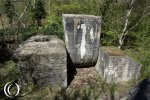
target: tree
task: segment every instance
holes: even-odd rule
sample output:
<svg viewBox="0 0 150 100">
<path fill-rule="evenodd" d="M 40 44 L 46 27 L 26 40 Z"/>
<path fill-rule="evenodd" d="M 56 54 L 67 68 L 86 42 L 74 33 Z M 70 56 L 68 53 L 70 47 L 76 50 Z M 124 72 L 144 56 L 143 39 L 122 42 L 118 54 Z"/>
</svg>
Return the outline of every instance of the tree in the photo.
<svg viewBox="0 0 150 100">
<path fill-rule="evenodd" d="M 42 24 L 41 20 L 46 17 L 46 12 L 44 6 L 44 2 L 41 0 L 36 0 L 35 3 L 35 5 L 33 9 L 33 16 L 32 16 L 34 20 L 36 20 L 38 26 L 39 28 Z"/>
<path fill-rule="evenodd" d="M 4 11 L 9 20 L 9 25 L 12 26 L 13 22 L 14 14 L 15 16 L 15 11 L 14 6 L 11 0 L 6 0 L 4 6 Z"/>
<path fill-rule="evenodd" d="M 126 37 L 126 36 L 129 32 L 131 30 L 136 27 L 139 23 L 140 22 L 141 22 L 143 18 L 150 14 L 150 13 L 147 13 L 147 12 L 150 7 L 150 5 L 147 6 L 143 11 L 143 12 L 140 17 L 135 23 L 136 24 L 132 25 L 129 29 L 130 22 L 129 21 L 129 16 L 130 18 L 132 11 L 133 13 L 133 7 L 135 6 L 135 2 L 138 0 L 131 0 L 131 2 L 127 11 L 125 19 L 124 27 L 120 36 L 119 39 L 118 43 L 119 43 L 118 47 L 121 49 L 124 43 L 124 41 Z"/>
<path fill-rule="evenodd" d="M 22 23 L 21 19 L 27 11 L 28 7 L 30 6 L 31 0 L 29 0 L 28 3 L 24 2 L 26 5 L 23 11 L 17 20 L 19 26 L 20 22 L 23 26 L 25 29 L 26 25 L 23 23 Z"/>
<path fill-rule="evenodd" d="M 0 12 L 0 19 L 3 30 L 4 28 L 4 23 L 2 18 L 2 14 Z"/>
</svg>

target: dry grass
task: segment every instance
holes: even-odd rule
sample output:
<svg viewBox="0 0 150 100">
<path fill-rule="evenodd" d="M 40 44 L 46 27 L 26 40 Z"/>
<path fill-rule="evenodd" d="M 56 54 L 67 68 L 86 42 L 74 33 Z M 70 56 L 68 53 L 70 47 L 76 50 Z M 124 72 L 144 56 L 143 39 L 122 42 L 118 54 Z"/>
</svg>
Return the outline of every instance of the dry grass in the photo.
<svg viewBox="0 0 150 100">
<path fill-rule="evenodd" d="M 122 50 L 119 49 L 119 48 L 112 46 L 107 46 L 100 48 L 106 53 L 111 56 L 123 56 L 127 54 Z"/>
</svg>

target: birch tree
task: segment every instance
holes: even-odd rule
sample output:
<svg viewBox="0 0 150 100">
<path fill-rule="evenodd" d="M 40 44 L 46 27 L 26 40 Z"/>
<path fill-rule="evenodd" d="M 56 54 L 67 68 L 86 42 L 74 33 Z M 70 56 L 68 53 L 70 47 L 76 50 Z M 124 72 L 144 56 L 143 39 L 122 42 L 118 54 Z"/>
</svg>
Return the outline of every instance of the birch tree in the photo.
<svg viewBox="0 0 150 100">
<path fill-rule="evenodd" d="M 119 49 L 123 49 L 121 48 L 123 47 L 126 36 L 129 32 L 131 30 L 135 27 L 141 22 L 143 18 L 150 14 L 148 11 L 148 10 L 150 7 L 150 6 L 147 6 L 143 12 L 143 14 L 141 14 L 141 18 L 138 19 L 140 20 L 137 20 L 135 24 L 130 28 L 128 28 L 129 24 L 129 17 L 130 17 L 133 10 L 133 8 L 135 5 L 136 0 L 131 0 L 131 2 L 129 6 L 129 10 L 128 8 L 125 19 L 124 27 L 121 34 L 119 38 L 118 45 L 119 43 L 118 47 Z"/>
<path fill-rule="evenodd" d="M 31 2 L 31 0 L 29 0 L 24 9 L 23 12 L 22 12 L 17 20 L 19 26 L 19 23 L 21 23 L 25 29 L 26 26 L 21 20 L 24 15 L 26 12 Z"/>
</svg>

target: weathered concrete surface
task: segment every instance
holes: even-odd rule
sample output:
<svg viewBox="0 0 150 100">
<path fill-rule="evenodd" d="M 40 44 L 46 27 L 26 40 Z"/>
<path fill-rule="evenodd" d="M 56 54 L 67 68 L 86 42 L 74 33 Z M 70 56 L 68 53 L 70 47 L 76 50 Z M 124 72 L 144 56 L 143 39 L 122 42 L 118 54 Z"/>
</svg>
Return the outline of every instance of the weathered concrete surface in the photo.
<svg viewBox="0 0 150 100">
<path fill-rule="evenodd" d="M 39 87 L 46 85 L 50 85 L 54 86 L 55 85 L 67 87 L 67 58 L 66 49 L 64 44 L 63 41 L 62 41 L 55 36 L 34 36 L 36 37 L 32 37 L 21 45 L 20 46 L 16 51 L 14 55 L 14 56 L 17 60 L 17 65 L 19 69 L 20 75 L 19 83 L 24 85 L 28 84 L 33 83 L 37 84 Z"/>
<path fill-rule="evenodd" d="M 107 50 L 102 48 L 99 52 L 99 56 L 96 66 L 97 71 L 101 74 L 107 83 L 116 83 L 125 82 L 129 81 L 133 79 L 137 79 L 140 74 L 141 66 L 142 65 L 133 59 L 127 56 L 126 56 L 121 52 L 119 50 L 115 51 L 115 49 L 110 52 L 112 50 Z M 108 47 L 107 49 L 109 49 Z"/>
<path fill-rule="evenodd" d="M 98 57 L 99 45 L 99 41 L 101 29 L 101 18 L 100 16 L 86 15 L 67 14 L 66 14 L 63 14 L 64 31 L 65 35 L 65 43 L 68 51 L 73 62 L 76 66 L 90 66 L 95 65 Z"/>
</svg>

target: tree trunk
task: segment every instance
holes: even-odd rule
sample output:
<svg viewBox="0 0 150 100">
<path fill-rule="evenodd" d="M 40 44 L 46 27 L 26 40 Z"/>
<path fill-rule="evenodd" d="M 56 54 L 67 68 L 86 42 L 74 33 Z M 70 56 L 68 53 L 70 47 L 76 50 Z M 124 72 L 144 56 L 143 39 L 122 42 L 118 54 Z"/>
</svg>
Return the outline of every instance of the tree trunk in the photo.
<svg viewBox="0 0 150 100">
<path fill-rule="evenodd" d="M 128 32 L 127 30 L 124 34 L 123 32 L 119 39 L 119 43 L 118 48 L 121 49 L 122 49 L 122 46 L 123 48 L 125 38 L 128 33 Z"/>
<path fill-rule="evenodd" d="M 28 4 L 26 6 L 21 14 L 18 19 L 18 25 L 20 25 L 20 22 L 22 24 L 25 29 L 26 25 L 21 21 L 22 16 L 23 17 L 27 10 L 31 2 L 31 0 L 29 0 Z"/>
<path fill-rule="evenodd" d="M 2 18 L 0 17 L 2 27 L 4 30 L 4 23 Z"/>
<path fill-rule="evenodd" d="M 11 18 L 9 18 L 9 27 L 12 28 L 13 26 L 13 22 Z"/>
<path fill-rule="evenodd" d="M 126 18 L 123 30 L 121 36 L 119 38 L 118 45 L 119 43 L 118 48 L 121 49 L 122 49 L 122 46 L 123 48 L 125 38 L 128 33 L 127 28 L 128 28 L 129 20 L 129 16 L 130 16 L 133 9 L 133 5 L 136 0 L 132 0 L 130 4 L 130 7 L 127 12 L 126 17 Z"/>
<path fill-rule="evenodd" d="M 37 19 L 37 21 L 36 19 L 38 27 L 41 27 L 42 25 L 41 19 Z"/>
<path fill-rule="evenodd" d="M 51 4 L 50 0 L 49 1 L 49 14 L 51 11 L 50 6 L 51 8 Z"/>
</svg>

